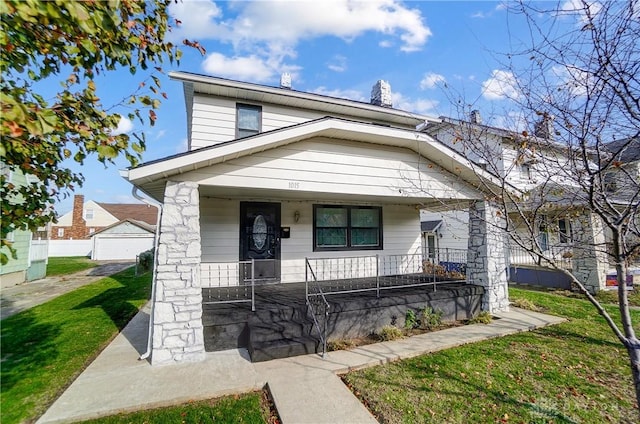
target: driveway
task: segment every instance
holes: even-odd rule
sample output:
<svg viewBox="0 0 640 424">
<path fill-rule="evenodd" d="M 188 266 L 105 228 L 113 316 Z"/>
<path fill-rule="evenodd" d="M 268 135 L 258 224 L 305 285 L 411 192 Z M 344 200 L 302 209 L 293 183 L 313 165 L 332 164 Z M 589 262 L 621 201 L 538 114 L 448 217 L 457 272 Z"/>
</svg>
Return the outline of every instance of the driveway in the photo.
<svg viewBox="0 0 640 424">
<path fill-rule="evenodd" d="M 44 303 L 54 298 L 80 287 L 114 274 L 135 265 L 135 262 L 117 262 L 109 261 L 107 262 L 102 262 L 96 267 L 71 274 L 49 277 L 31 282 L 27 282 L 14 286 L 2 289 L 0 293 L 0 320 L 22 311 Z"/>
</svg>

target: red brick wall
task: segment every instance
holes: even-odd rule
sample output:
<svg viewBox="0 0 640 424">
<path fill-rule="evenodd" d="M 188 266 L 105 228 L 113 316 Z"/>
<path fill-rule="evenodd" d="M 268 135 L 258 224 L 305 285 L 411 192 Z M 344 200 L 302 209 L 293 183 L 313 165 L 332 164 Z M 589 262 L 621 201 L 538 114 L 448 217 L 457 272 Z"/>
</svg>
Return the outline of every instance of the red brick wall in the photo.
<svg viewBox="0 0 640 424">
<path fill-rule="evenodd" d="M 52 227 L 51 236 L 51 240 L 67 240 L 71 239 L 75 240 L 88 239 L 90 238 L 89 230 L 86 225 L 83 215 L 84 195 L 74 195 L 74 202 L 72 214 L 72 226 L 62 227 Z M 58 237 L 58 228 L 64 228 L 64 233 L 62 237 Z M 95 231 L 97 231 L 102 228 L 95 228 Z"/>
</svg>

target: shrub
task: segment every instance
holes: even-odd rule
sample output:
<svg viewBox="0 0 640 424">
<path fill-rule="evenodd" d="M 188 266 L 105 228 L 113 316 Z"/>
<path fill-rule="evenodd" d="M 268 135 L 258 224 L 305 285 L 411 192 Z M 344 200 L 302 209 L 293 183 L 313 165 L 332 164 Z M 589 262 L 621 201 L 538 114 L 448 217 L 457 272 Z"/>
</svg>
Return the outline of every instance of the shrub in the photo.
<svg viewBox="0 0 640 424">
<path fill-rule="evenodd" d="M 443 311 L 439 309 L 435 310 L 430 307 L 425 307 L 421 312 L 421 327 L 428 330 L 431 330 L 438 327 L 442 324 L 442 319 Z"/>
<path fill-rule="evenodd" d="M 468 319 L 468 324 L 477 324 L 475 323 L 487 324 L 491 323 L 492 319 L 492 315 L 487 311 L 481 311 L 477 316 L 469 320 Z"/>
<path fill-rule="evenodd" d="M 406 312 L 405 317 L 405 323 L 404 325 L 407 330 L 409 330 L 417 327 L 419 323 L 418 322 L 417 316 L 414 310 L 410 309 L 409 308 Z"/>
<path fill-rule="evenodd" d="M 335 340 L 327 340 L 327 351 L 347 350 L 356 347 L 355 341 L 351 339 L 339 339 Z"/>
<path fill-rule="evenodd" d="M 536 311 L 540 310 L 534 303 L 527 299 L 521 298 L 516 298 L 511 301 L 511 305 L 515 307 L 527 310 Z"/>
<path fill-rule="evenodd" d="M 394 326 L 386 325 L 381 328 L 378 334 L 379 339 L 382 341 L 387 341 L 399 339 L 404 337 L 402 330 Z"/>
<path fill-rule="evenodd" d="M 138 255 L 138 260 L 136 273 L 141 274 L 149 271 L 153 269 L 154 261 L 154 248 L 143 252 Z"/>
</svg>

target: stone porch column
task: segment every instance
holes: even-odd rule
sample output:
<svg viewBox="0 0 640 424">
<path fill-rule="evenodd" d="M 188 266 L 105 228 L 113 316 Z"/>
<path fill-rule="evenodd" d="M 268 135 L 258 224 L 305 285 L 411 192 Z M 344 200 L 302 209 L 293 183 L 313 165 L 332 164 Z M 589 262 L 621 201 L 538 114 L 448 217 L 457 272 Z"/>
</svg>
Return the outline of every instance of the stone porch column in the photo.
<svg viewBox="0 0 640 424">
<path fill-rule="evenodd" d="M 485 287 L 485 293 L 483 300 L 482 309 L 491 313 L 509 311 L 507 264 L 506 258 L 507 248 L 505 233 L 502 229 L 504 220 L 499 214 L 499 209 L 487 202 L 476 201 L 469 207 L 469 233 L 467 263 L 467 283 L 479 285 Z"/>
<path fill-rule="evenodd" d="M 585 211 L 580 216 L 572 221 L 573 248 L 572 271 L 575 277 L 593 294 L 606 287 L 606 273 L 608 269 L 608 264 L 606 250 L 604 228 L 601 218 L 589 211 Z"/>
<path fill-rule="evenodd" d="M 205 355 L 202 318 L 202 295 L 200 277 L 201 248 L 199 198 L 198 184 L 190 182 L 176 182 L 168 181 L 165 188 L 164 203 L 159 241 L 158 260 L 156 271 L 156 289 L 153 313 L 153 332 L 151 361 L 152 365 L 204 360 Z"/>
</svg>

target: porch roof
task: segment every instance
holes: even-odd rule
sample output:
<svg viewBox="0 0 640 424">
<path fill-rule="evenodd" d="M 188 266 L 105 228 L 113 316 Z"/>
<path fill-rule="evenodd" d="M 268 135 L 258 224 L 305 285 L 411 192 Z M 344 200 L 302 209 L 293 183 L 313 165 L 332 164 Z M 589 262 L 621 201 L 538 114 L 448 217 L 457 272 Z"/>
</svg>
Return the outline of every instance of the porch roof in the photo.
<svg viewBox="0 0 640 424">
<path fill-rule="evenodd" d="M 193 171 L 290 144 L 318 137 L 329 139 L 346 140 L 409 149 L 432 162 L 444 170 L 459 177 L 463 181 L 476 189 L 482 191 L 481 187 L 486 186 L 496 189 L 500 186 L 500 180 L 484 169 L 450 148 L 426 134 L 420 134 L 413 131 L 330 117 L 315 120 L 191 151 L 142 164 L 121 172 L 123 177 L 153 197 L 161 201 L 163 196 L 164 181 L 171 179 L 181 179 L 180 175 Z M 410 203 L 415 203 L 420 200 L 414 197 Z"/>
</svg>

